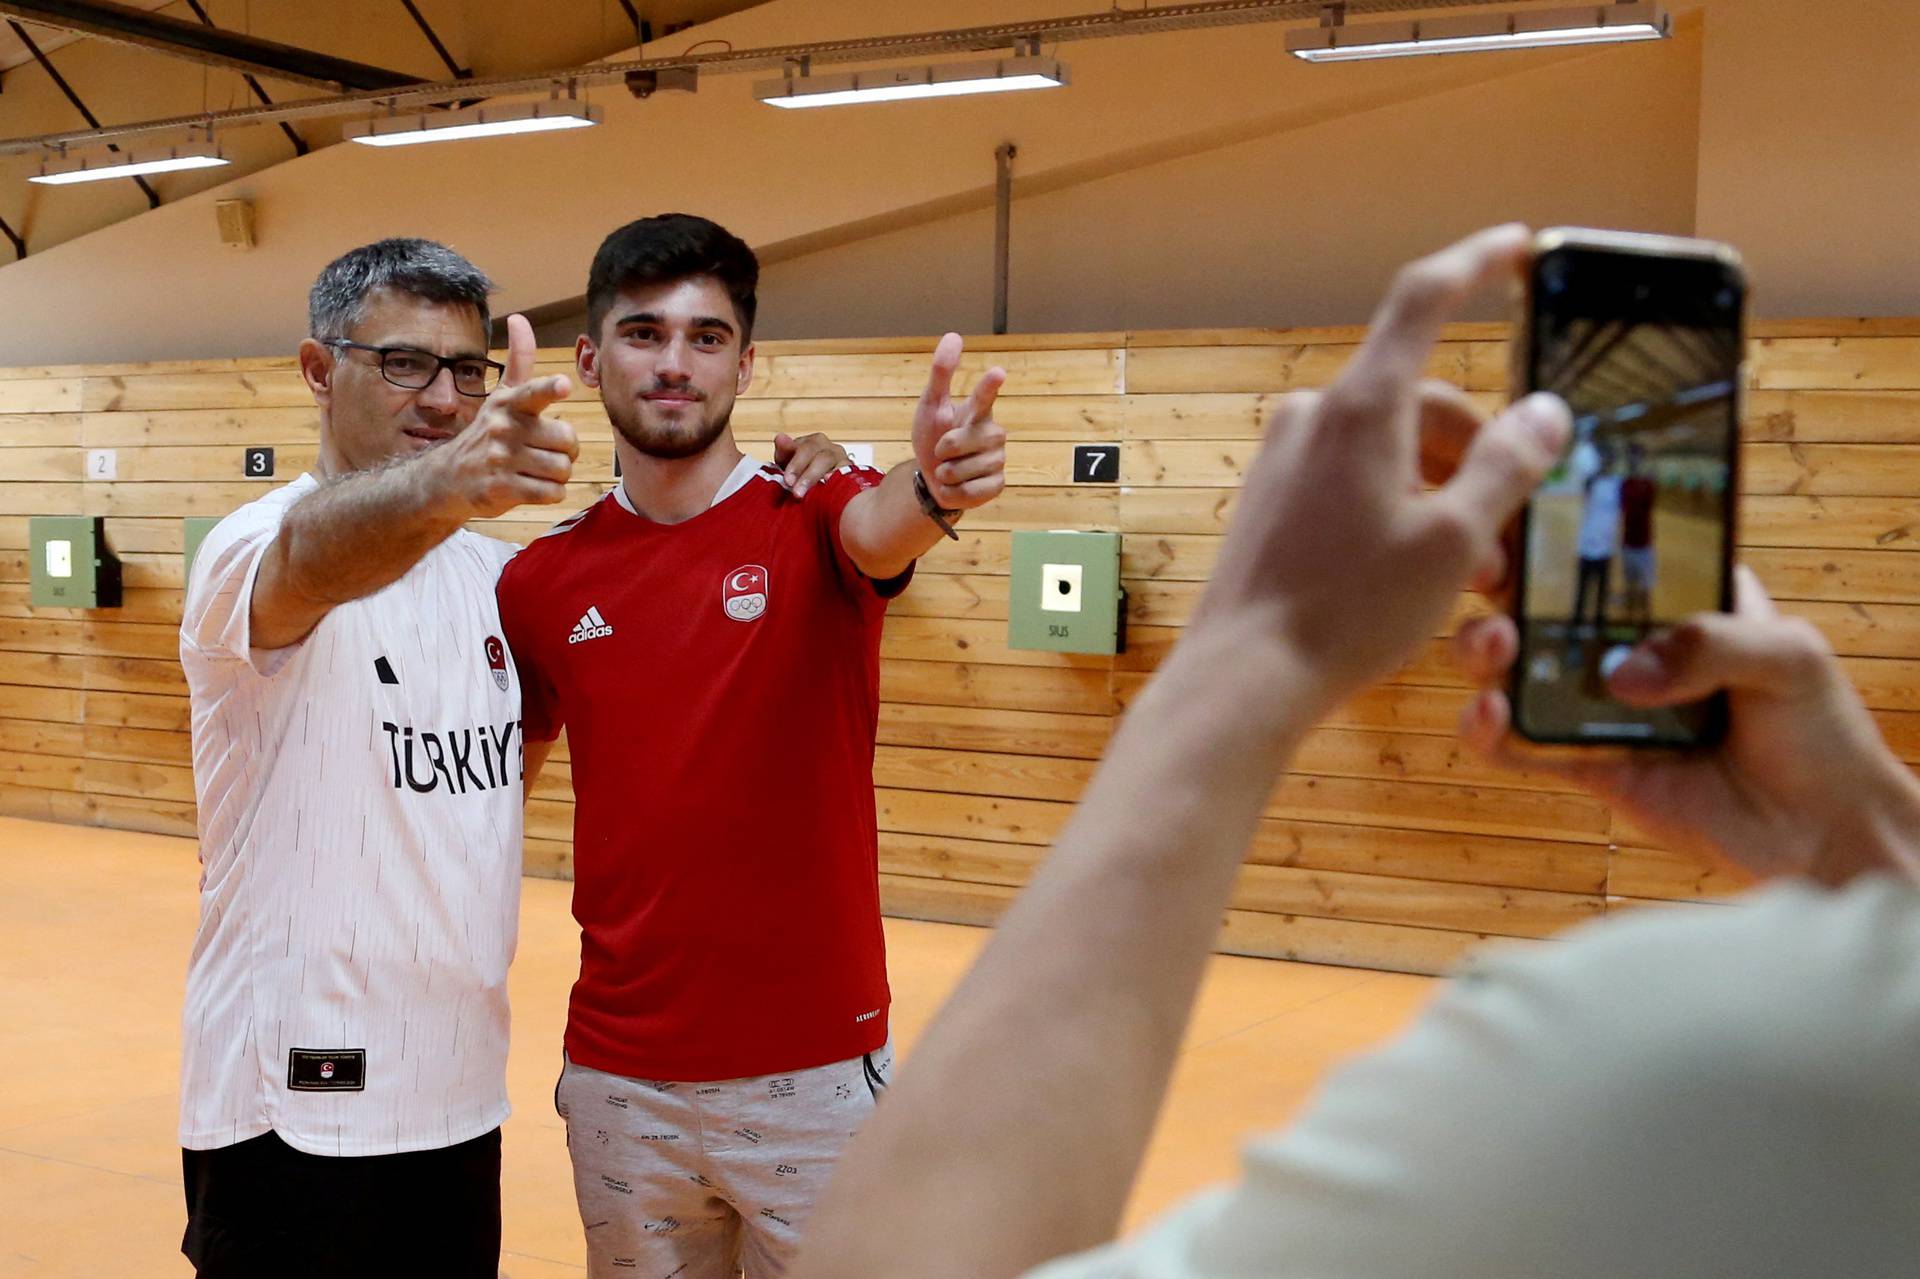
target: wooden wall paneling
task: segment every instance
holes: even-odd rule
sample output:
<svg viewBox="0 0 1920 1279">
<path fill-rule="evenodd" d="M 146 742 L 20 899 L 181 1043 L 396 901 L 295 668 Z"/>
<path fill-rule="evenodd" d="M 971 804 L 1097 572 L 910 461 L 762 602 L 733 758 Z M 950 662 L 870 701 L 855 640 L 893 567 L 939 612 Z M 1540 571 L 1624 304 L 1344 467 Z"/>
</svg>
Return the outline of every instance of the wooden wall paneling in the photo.
<svg viewBox="0 0 1920 1279">
<path fill-rule="evenodd" d="M 1198 603 L 1249 464 L 1284 394 L 1329 383 L 1365 336 L 1351 328 L 1034 336 L 970 340 L 959 387 L 996 362 L 1012 374 L 996 413 L 1009 430 L 1009 490 L 928 556 L 885 626 L 876 771 L 884 898 L 891 910 L 986 923 L 998 915 L 1057 834 L 1130 700 L 1169 651 Z M 189 713 L 177 661 L 183 515 L 222 515 L 314 464 L 318 417 L 291 359 L 0 371 L 0 812 L 192 833 Z M 1452 730 L 1468 695 L 1437 636 L 1395 677 L 1353 698 L 1308 738 L 1262 819 L 1219 940 L 1226 950 L 1437 972 L 1485 937 L 1541 937 L 1606 911 L 1716 898 L 1741 887 L 1737 872 L 1676 852 L 1548 776 L 1504 773 L 1461 751 Z M 1920 582 L 1907 566 L 1920 511 L 1920 321 L 1805 321 L 1758 326 L 1742 427 L 1747 441 L 1741 547 L 1789 613 L 1811 619 L 1830 636 L 1894 750 L 1920 762 Z M 754 386 L 736 407 L 735 430 L 751 453 L 769 457 L 774 433 L 817 431 L 871 447 L 882 466 L 902 458 L 933 338 L 763 344 Z M 1132 647 L 1114 659 L 1012 651 L 1005 639 L 1011 530 L 1062 527 L 1121 529 Z M 26 596 L 28 516 L 103 513 L 129 587 L 120 610 L 33 610 Z M 594 396 L 582 392 L 557 410 L 582 431 L 583 454 L 565 502 L 476 527 L 522 544 L 604 493 L 612 480 L 612 429 Z M 1507 345 L 1501 324 L 1449 325 L 1430 367 L 1492 411 L 1505 399 Z M 570 875 L 571 761 L 562 742 L 528 805 L 527 872 Z M 1074 443 L 1121 442 L 1121 484 L 1071 484 Z M 275 477 L 242 479 L 241 449 L 274 446 Z M 83 480 L 87 448 L 116 449 L 115 481 Z M 541 372 L 568 371 L 570 351 L 541 352 Z"/>
</svg>

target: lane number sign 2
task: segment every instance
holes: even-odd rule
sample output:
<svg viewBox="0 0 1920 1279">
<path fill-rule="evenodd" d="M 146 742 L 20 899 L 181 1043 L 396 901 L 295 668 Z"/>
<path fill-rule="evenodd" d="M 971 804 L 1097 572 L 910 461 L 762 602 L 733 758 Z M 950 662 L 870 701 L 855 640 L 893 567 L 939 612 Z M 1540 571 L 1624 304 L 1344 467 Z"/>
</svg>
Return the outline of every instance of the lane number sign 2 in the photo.
<svg viewBox="0 0 1920 1279">
<path fill-rule="evenodd" d="M 1078 483 L 1090 483 L 1113 484 L 1119 481 L 1120 446 L 1116 444 L 1096 444 L 1092 445 L 1075 445 L 1073 457 L 1073 482 Z"/>
</svg>

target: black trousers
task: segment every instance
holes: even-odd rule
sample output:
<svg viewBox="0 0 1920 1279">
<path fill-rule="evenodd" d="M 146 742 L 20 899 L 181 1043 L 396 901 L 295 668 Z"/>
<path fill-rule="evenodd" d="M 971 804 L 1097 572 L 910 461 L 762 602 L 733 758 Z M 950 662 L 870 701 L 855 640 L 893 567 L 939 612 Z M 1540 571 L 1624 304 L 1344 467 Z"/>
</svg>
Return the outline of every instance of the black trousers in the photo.
<svg viewBox="0 0 1920 1279">
<path fill-rule="evenodd" d="M 1596 635 L 1598 642 L 1604 645 L 1607 626 L 1607 609 L 1612 558 L 1592 559 L 1581 557 L 1579 561 L 1573 620 L 1574 633 L 1572 637 L 1577 643 L 1579 624 L 1585 613 L 1590 583 L 1593 588 Z"/>
<path fill-rule="evenodd" d="M 380 1156 L 334 1157 L 301 1153 L 271 1133 L 211 1151 L 182 1151 L 188 1222 L 182 1248 L 202 1279 L 270 1277 L 336 1279 L 346 1275 L 413 1274 L 463 1279 L 496 1279 L 501 1244 L 499 1129 L 449 1148 Z"/>
</svg>

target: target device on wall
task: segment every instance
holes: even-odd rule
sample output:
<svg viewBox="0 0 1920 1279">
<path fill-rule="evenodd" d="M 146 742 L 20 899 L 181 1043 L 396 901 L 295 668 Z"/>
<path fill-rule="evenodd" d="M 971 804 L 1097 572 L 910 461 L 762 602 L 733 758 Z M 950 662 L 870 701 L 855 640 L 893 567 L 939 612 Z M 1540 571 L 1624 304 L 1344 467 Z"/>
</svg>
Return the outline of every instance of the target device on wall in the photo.
<svg viewBox="0 0 1920 1279">
<path fill-rule="evenodd" d="M 767 608 L 769 587 L 767 570 L 761 565 L 744 565 L 727 574 L 723 581 L 723 605 L 726 615 L 734 621 L 750 622 L 759 618 Z"/>
</svg>

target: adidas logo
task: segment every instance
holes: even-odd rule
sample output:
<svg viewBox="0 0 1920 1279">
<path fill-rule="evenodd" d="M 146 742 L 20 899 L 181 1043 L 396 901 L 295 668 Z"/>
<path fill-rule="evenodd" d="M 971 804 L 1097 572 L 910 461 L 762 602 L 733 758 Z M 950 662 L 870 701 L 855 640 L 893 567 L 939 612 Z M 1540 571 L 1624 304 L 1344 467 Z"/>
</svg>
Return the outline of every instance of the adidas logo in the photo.
<svg viewBox="0 0 1920 1279">
<path fill-rule="evenodd" d="M 596 607 L 590 607 L 586 614 L 578 621 L 569 636 L 568 643 L 575 644 L 585 641 L 613 635 L 613 627 L 606 623 Z"/>
</svg>

